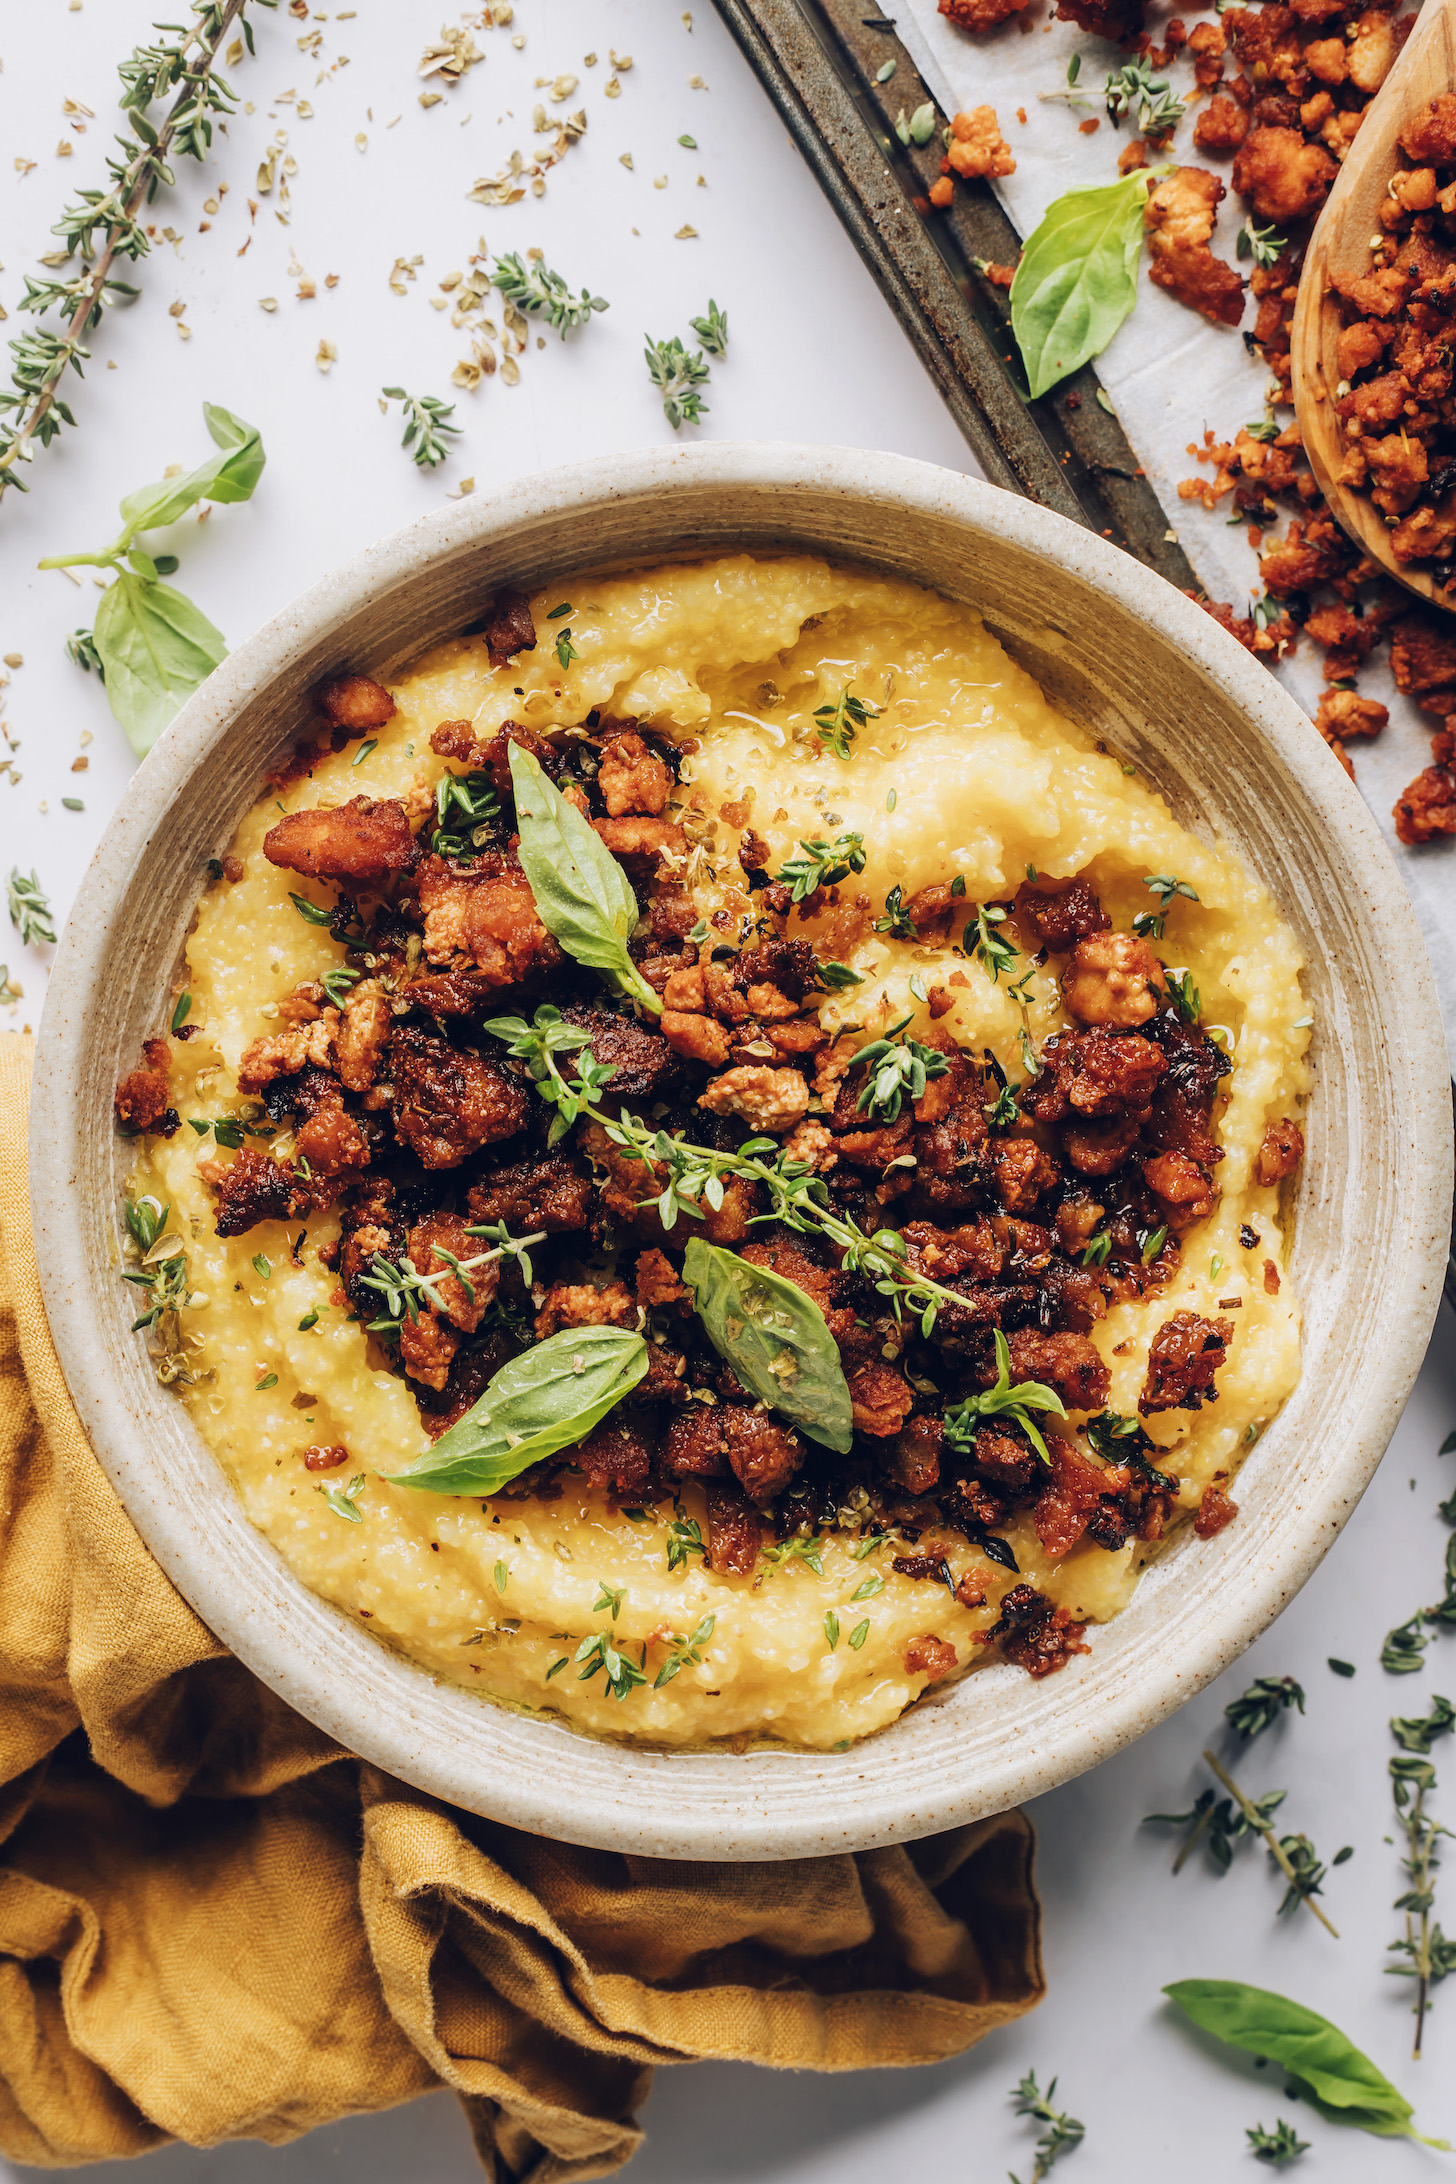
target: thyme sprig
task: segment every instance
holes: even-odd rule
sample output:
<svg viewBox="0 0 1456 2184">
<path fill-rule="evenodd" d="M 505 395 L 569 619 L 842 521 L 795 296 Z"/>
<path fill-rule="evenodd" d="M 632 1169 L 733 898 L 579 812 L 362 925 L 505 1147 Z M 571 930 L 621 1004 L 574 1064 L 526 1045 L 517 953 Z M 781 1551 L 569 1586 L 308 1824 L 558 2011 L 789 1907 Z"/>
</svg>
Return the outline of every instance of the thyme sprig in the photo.
<svg viewBox="0 0 1456 2184">
<path fill-rule="evenodd" d="M 575 297 L 564 277 L 546 265 L 543 259 L 532 255 L 527 263 L 517 252 L 496 258 L 493 281 L 504 301 L 526 314 L 544 315 L 564 340 L 569 331 L 588 323 L 593 315 L 611 307 L 605 298 L 592 295 L 586 287 Z"/>
<path fill-rule="evenodd" d="M 966 952 L 975 956 L 982 964 L 994 983 L 998 983 L 1003 972 L 1009 977 L 1019 958 L 1019 951 L 1000 929 L 1008 917 L 1008 912 L 1004 907 L 984 904 L 978 907 L 975 919 L 968 925 L 964 938 Z"/>
<path fill-rule="evenodd" d="M 1261 228 L 1253 220 L 1247 220 L 1238 230 L 1235 246 L 1238 258 L 1252 258 L 1257 265 L 1264 268 L 1272 267 L 1289 244 L 1287 239 L 1276 235 L 1273 224 Z"/>
<path fill-rule="evenodd" d="M 801 903 L 820 888 L 836 885 L 851 874 L 863 873 L 866 864 L 863 837 L 858 831 L 844 831 L 831 842 L 826 838 L 800 838 L 797 854 L 785 860 L 777 876 L 778 882 L 790 885 L 792 902 Z"/>
<path fill-rule="evenodd" d="M 1197 902 L 1201 899 L 1192 887 L 1172 874 L 1159 873 L 1145 877 L 1143 885 L 1158 899 L 1158 910 L 1138 913 L 1133 920 L 1133 931 L 1145 938 L 1159 939 L 1163 937 L 1168 915 L 1177 897 Z"/>
<path fill-rule="evenodd" d="M 157 26 L 174 34 L 168 41 L 137 49 L 119 65 L 122 110 L 130 117 L 131 134 L 118 137 L 120 156 L 109 159 L 110 190 L 83 189 L 54 228 L 69 256 L 80 256 L 84 269 L 68 281 L 28 279 L 20 308 L 41 318 L 53 310 L 66 314 L 63 332 L 37 326 L 10 341 L 12 367 L 9 385 L 0 398 L 0 498 L 8 487 L 29 490 L 19 469 L 77 420 L 59 390 L 68 369 L 80 377 L 90 352 L 83 344 L 114 300 L 131 300 L 139 291 L 113 271 L 119 258 L 135 263 L 148 254 L 151 245 L 141 215 L 161 187 L 174 185 L 171 155 L 203 160 L 211 144 L 214 118 L 235 112 L 235 96 L 214 67 L 228 32 L 238 20 L 250 53 L 253 49 L 252 25 L 243 17 L 247 0 L 195 0 L 191 26 Z M 176 87 L 178 93 L 160 128 L 147 120 L 146 108 Z M 278 0 L 257 0 L 258 6 L 275 7 Z"/>
<path fill-rule="evenodd" d="M 897 882 L 891 887 L 886 896 L 883 914 L 871 922 L 873 931 L 891 939 L 913 941 L 918 937 L 916 926 L 903 899 L 902 886 Z"/>
<path fill-rule="evenodd" d="M 40 885 L 35 869 L 27 879 L 16 867 L 11 869 L 6 885 L 8 914 L 12 926 L 18 929 L 22 945 L 37 943 L 54 943 L 56 939 L 51 905 Z"/>
<path fill-rule="evenodd" d="M 851 684 L 842 690 L 837 700 L 816 708 L 813 715 L 816 726 L 815 732 L 826 751 L 832 751 L 837 758 L 847 761 L 851 755 L 851 746 L 858 730 L 882 716 L 883 708 L 876 708 L 854 695 Z"/>
<path fill-rule="evenodd" d="M 1246 2130 L 1246 2138 L 1255 2157 L 1274 2167 L 1283 2167 L 1309 2150 L 1310 2143 L 1299 2139 L 1293 2126 L 1286 2119 L 1276 2118 L 1276 2126 L 1272 2133 L 1257 2125 Z"/>
<path fill-rule="evenodd" d="M 1325 1868 L 1317 1862 L 1310 1841 L 1305 1835 L 1277 1836 L 1270 1817 L 1240 1789 L 1212 1753 L 1205 1749 L 1202 1757 L 1242 1811 L 1250 1826 L 1263 1837 L 1271 1857 L 1285 1875 L 1288 1886 L 1278 1909 L 1281 1913 L 1303 1902 L 1336 1939 L 1338 1931 L 1320 1907 L 1312 1899 L 1319 1891 Z"/>
<path fill-rule="evenodd" d="M 1043 2094 L 1033 2073 L 1029 2071 L 1013 2092 L 1016 2115 L 1035 2119 L 1047 2128 L 1036 2144 L 1034 2165 L 1029 2184 L 1041 2184 L 1059 2157 L 1079 2146 L 1085 2135 L 1085 2124 L 1053 2106 L 1058 2080 L 1053 2078 Z M 1019 2184 L 1013 2174 L 1010 2184 Z"/>
<path fill-rule="evenodd" d="M 699 390 L 710 378 L 710 366 L 702 350 L 689 351 L 678 336 L 655 342 L 649 334 L 645 339 L 644 357 L 651 381 L 661 394 L 664 414 L 675 431 L 685 423 L 698 424 L 708 411 Z"/>
<path fill-rule="evenodd" d="M 1456 1969 L 1456 1939 L 1448 1939 L 1432 1917 L 1438 1841 L 1454 1834 L 1427 1811 L 1425 1801 L 1437 1784 L 1429 1755 L 1434 1740 L 1456 1729 L 1456 1709 L 1448 1699 L 1437 1694 L 1427 1717 L 1393 1717 L 1390 1728 L 1402 1750 L 1388 1762 L 1396 1813 L 1405 1838 L 1406 1853 L 1401 1863 L 1411 1885 L 1393 1905 L 1405 1915 L 1405 1935 L 1388 1946 L 1390 1952 L 1408 1960 L 1386 1968 L 1387 1974 L 1415 1979 L 1413 2057 L 1419 2059 L 1432 1988 Z"/>
<path fill-rule="evenodd" d="M 430 851 L 445 858 L 458 858 L 481 846 L 481 836 L 499 815 L 500 801 L 489 774 L 477 773 L 458 776 L 447 771 L 438 782 L 436 792 L 435 826 L 430 841 Z"/>
<path fill-rule="evenodd" d="M 191 1299 L 188 1263 L 182 1239 L 168 1227 L 171 1209 L 149 1194 L 124 1203 L 129 1249 L 139 1257 L 139 1266 L 122 1269 L 122 1279 L 140 1290 L 141 1311 L 132 1323 L 132 1333 L 152 1329 L 158 1346 L 151 1348 L 158 1376 L 163 1382 L 192 1381 L 184 1360 L 179 1314 Z"/>
<path fill-rule="evenodd" d="M 648 1682 L 645 1672 L 645 1646 L 643 1650 L 643 1665 L 634 1664 L 613 1642 L 612 1637 L 604 1633 L 598 1633 L 584 1640 L 571 1660 L 581 1665 L 578 1681 L 589 1682 L 604 1669 L 608 1687 L 616 1701 L 624 1701 L 632 1691 Z"/>
<path fill-rule="evenodd" d="M 406 1252 L 397 1263 L 378 1253 L 372 1257 L 370 1273 L 362 1278 L 361 1285 L 379 1293 L 385 1302 L 382 1316 L 367 1323 L 368 1332 L 397 1336 L 405 1319 L 417 1324 L 422 1300 L 443 1314 L 449 1310 L 438 1285 L 453 1275 L 473 1306 L 477 1292 L 470 1276 L 481 1267 L 510 1256 L 516 1259 L 527 1289 L 533 1280 L 529 1248 L 545 1240 L 545 1230 L 515 1240 L 508 1235 L 503 1222 L 468 1225 L 466 1234 L 494 1239 L 493 1248 L 463 1259 L 436 1242 L 432 1251 L 446 1266 L 429 1274 L 421 1273 Z"/>
<path fill-rule="evenodd" d="M 408 394 L 403 387 L 395 386 L 381 389 L 385 401 L 401 402 L 405 423 L 401 446 L 410 451 L 415 465 L 432 470 L 444 463 L 452 452 L 447 443 L 447 436 L 459 436 L 461 428 L 449 422 L 454 413 L 454 406 L 430 395 L 416 397 Z"/>
<path fill-rule="evenodd" d="M 907 1310 L 919 1316 L 921 1334 L 928 1338 L 942 1306 L 964 1307 L 966 1298 L 910 1268 L 903 1237 L 887 1227 L 870 1234 L 835 1209 L 825 1184 L 808 1163 L 791 1160 L 777 1139 L 752 1137 L 730 1152 L 708 1148 L 651 1125 L 629 1112 L 615 1113 L 601 1104 L 598 1096 L 612 1075 L 612 1066 L 596 1063 L 585 1034 L 562 1023 L 558 1010 L 542 1003 L 531 1025 L 519 1017 L 486 1020 L 484 1030 L 507 1041 L 509 1055 L 524 1062 L 539 1094 L 557 1110 L 550 1135 L 553 1142 L 581 1116 L 596 1122 L 625 1158 L 643 1164 L 646 1183 L 660 1166 L 667 1180 L 640 1204 L 657 1206 L 664 1230 L 671 1231 L 679 1219 L 702 1220 L 704 1203 L 715 1210 L 723 1204 L 725 1181 L 736 1177 L 763 1188 L 770 1211 L 753 1217 L 754 1226 L 776 1221 L 798 1233 L 819 1235 L 840 1251 L 843 1269 L 867 1277 L 899 1320 Z M 1061 1412 L 1060 1399 L 1036 1382 L 1020 1384 L 1046 1398 L 1034 1407 Z M 575 1078 L 565 1077 L 556 1058 L 566 1051 L 582 1056 Z M 1014 1401 L 1030 1402 L 1032 1398 L 1012 1390 Z"/>
<path fill-rule="evenodd" d="M 1170 132 L 1182 118 L 1186 107 L 1166 80 L 1154 78 L 1148 58 L 1140 56 L 1108 75 L 1105 88 L 1106 110 L 1115 127 L 1136 110 L 1137 126 L 1144 136 L 1157 136 Z"/>
<path fill-rule="evenodd" d="M 727 314 L 720 309 L 710 297 L 706 315 L 689 319 L 690 328 L 697 337 L 704 351 L 711 357 L 718 360 L 726 359 L 728 334 Z"/>
<path fill-rule="evenodd" d="M 862 1047 L 850 1058 L 849 1067 L 866 1064 L 866 1079 L 856 1103 L 858 1111 L 866 1113 L 871 1121 L 892 1123 L 899 1117 L 904 1097 L 918 1101 L 925 1092 L 927 1081 L 948 1073 L 949 1061 L 944 1054 L 917 1041 L 898 1038 L 913 1018 L 908 1014 L 891 1025 L 884 1036 Z"/>
<path fill-rule="evenodd" d="M 1303 1714 L 1305 1695 L 1303 1688 L 1290 1676 L 1276 1678 L 1260 1676 L 1248 1689 L 1225 1708 L 1225 1715 L 1231 1726 L 1245 1741 L 1250 1741 L 1264 1731 L 1283 1712 L 1294 1706 Z"/>
<path fill-rule="evenodd" d="M 712 1637 L 716 1624 L 716 1614 L 708 1613 L 702 1617 L 690 1635 L 683 1637 L 673 1634 L 671 1651 L 655 1678 L 653 1688 L 660 1689 L 677 1675 L 683 1667 L 700 1665 L 702 1657 L 702 1649 Z"/>
</svg>

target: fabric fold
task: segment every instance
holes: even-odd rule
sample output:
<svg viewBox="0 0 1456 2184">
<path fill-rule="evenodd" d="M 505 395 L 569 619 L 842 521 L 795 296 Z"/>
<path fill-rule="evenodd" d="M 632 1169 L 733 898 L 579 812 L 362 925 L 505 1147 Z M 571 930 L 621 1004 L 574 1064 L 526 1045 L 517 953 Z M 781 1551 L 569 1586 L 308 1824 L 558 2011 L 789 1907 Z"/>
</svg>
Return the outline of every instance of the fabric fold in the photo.
<svg viewBox="0 0 1456 2184">
<path fill-rule="evenodd" d="M 452 1809 L 340 1750 L 228 1655 L 152 1560 L 91 1450 L 65 1385 L 40 1300 L 24 1163 L 31 1041 L 0 1036 L 0 2152 L 21 2163 L 60 2166 L 248 2135 L 277 2143 L 350 2113 L 376 2111 L 443 2085 L 457 2092 L 490 2184 L 572 2184 L 618 2171 L 642 2142 L 638 2115 L 657 2065 L 711 2057 L 824 2072 L 942 2060 L 1034 2006 L 1044 1991 L 1029 1823 L 1013 1812 L 919 1843 L 841 1857 L 759 1864 L 683 1863 L 552 1843 Z"/>
</svg>

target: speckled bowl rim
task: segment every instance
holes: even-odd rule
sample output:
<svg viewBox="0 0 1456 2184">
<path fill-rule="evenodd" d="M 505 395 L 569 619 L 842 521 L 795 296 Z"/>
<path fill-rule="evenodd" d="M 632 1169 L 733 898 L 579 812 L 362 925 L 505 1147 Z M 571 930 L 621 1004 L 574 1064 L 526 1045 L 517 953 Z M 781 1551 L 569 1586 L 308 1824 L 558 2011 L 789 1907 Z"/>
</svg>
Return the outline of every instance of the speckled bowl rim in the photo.
<svg viewBox="0 0 1456 2184">
<path fill-rule="evenodd" d="M 672 1857 L 758 1859 L 845 1851 L 925 1835 L 1007 1807 L 1062 1783 L 1126 1745 L 1202 1688 L 1267 1626 L 1314 1570 L 1372 1476 L 1415 1381 L 1439 1299 L 1451 1204 L 1450 1092 L 1434 984 L 1410 901 L 1370 814 L 1279 683 L 1190 600 L 1100 537 L 1014 496 L 931 465 L 862 450 L 730 443 L 608 457 L 548 473 L 434 512 L 362 552 L 300 597 L 233 653 L 184 708 L 134 778 L 89 868 L 61 938 L 38 1042 L 30 1167 L 42 1291 L 67 1383 L 99 1460 L 156 1559 L 212 1630 L 260 1678 L 344 1747 L 447 1801 L 545 1836 Z M 79 1025 L 105 992 L 113 930 L 127 889 L 172 801 L 225 737 L 238 710 L 339 623 L 474 541 L 504 539 L 523 523 L 560 522 L 563 539 L 589 534 L 591 513 L 625 496 L 657 496 L 669 513 L 677 487 L 763 488 L 788 506 L 806 486 L 859 506 L 963 524 L 1043 558 L 1135 616 L 1153 646 L 1172 647 L 1222 690 L 1311 800 L 1360 892 L 1395 992 L 1381 1003 L 1399 1036 L 1403 1141 L 1421 1148 L 1400 1213 L 1401 1248 L 1385 1274 L 1379 1324 L 1351 1337 L 1379 1349 L 1317 1499 L 1295 1494 L 1271 1546 L 1227 1585 L 1199 1547 L 1188 1568 L 1207 1608 L 1151 1665 L 1119 1674 L 1114 1645 L 1038 1686 L 1021 1679 L 1017 1710 L 974 1768 L 917 1767 L 914 1723 L 926 1704 L 846 1753 L 666 1753 L 620 1747 L 484 1701 L 394 1654 L 304 1587 L 250 1525 L 210 1457 L 216 1490 L 203 1509 L 169 1490 L 152 1398 L 123 1392 L 118 1352 L 83 1238 L 83 1205 L 104 1183 L 83 1171 Z M 976 1676 L 927 1702 L 943 1705 L 982 1680 Z M 564 565 L 591 565 L 578 543 Z"/>
</svg>

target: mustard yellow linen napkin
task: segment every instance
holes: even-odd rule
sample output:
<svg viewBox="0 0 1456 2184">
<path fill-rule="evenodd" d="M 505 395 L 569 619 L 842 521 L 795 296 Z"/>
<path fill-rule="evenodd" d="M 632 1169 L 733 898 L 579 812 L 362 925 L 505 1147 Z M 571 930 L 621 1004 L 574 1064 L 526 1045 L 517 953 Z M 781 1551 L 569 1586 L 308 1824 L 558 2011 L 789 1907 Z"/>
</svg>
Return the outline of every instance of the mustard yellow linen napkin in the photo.
<svg viewBox="0 0 1456 2184">
<path fill-rule="evenodd" d="M 351 2112 L 378 2110 L 444 2084 L 461 2096 L 491 2184 L 557 2184 L 614 2173 L 641 2142 L 636 2115 L 657 2064 L 711 2057 L 827 2071 L 944 2059 L 1034 2006 L 1044 1992 L 1029 1824 L 1014 1812 L 903 1848 L 767 1865 L 686 1863 L 557 1845 L 448 1808 L 337 1748 L 223 1650 L 154 1563 L 94 1458 L 68 1395 L 40 1302 L 24 1168 L 31 1040 L 0 1036 L 0 2152 L 19 2162 L 56 2166 L 137 2153 L 175 2138 L 200 2147 L 243 2135 L 279 2142 Z"/>
</svg>

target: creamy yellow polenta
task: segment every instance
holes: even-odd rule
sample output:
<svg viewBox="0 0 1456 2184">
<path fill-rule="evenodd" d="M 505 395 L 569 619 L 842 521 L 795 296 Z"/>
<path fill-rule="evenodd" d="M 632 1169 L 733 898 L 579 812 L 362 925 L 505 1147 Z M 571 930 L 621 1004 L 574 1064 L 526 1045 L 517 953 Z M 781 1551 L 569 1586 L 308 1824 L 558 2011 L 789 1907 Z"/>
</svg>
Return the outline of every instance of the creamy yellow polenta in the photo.
<svg viewBox="0 0 1456 2184">
<path fill-rule="evenodd" d="M 1151 1336 L 1173 1309 L 1231 1318 L 1236 1328 L 1212 1408 L 1154 1416 L 1148 1431 L 1176 1460 L 1184 1511 L 1238 1461 L 1296 1384 L 1300 1318 L 1287 1276 L 1279 1195 L 1251 1180 L 1266 1123 L 1289 1113 L 1308 1085 L 1299 949 L 1269 895 L 1229 851 L 1178 826 L 1158 793 L 1054 709 L 966 606 L 808 558 L 733 558 L 633 575 L 581 579 L 532 599 L 540 645 L 494 670 L 481 637 L 438 646 L 392 687 L 400 710 L 360 760 L 351 746 L 285 795 L 289 809 L 432 787 L 444 767 L 428 748 L 438 722 L 469 718 L 483 736 L 511 717 L 546 733 L 583 722 L 593 707 L 688 742 L 681 797 L 690 846 L 686 875 L 701 909 L 749 910 L 735 853 L 745 825 L 771 844 L 774 870 L 801 836 L 861 831 L 867 870 L 807 932 L 868 982 L 825 1003 L 822 1022 L 880 1028 L 905 1011 L 927 1022 L 921 994 L 961 973 L 943 1028 L 1022 1075 L 1020 1008 L 973 960 L 868 932 L 865 905 L 961 874 L 970 904 L 1010 896 L 1024 876 L 1090 873 L 1116 928 L 1150 906 L 1146 874 L 1176 872 L 1199 900 L 1176 899 L 1160 954 L 1190 971 L 1235 1066 L 1215 1104 L 1213 1128 L 1224 1149 L 1219 1210 L 1186 1238 L 1177 1279 L 1144 1302 L 1114 1305 L 1092 1336 L 1112 1372 L 1111 1408 L 1135 1414 Z M 152 1145 L 134 1183 L 167 1203 L 188 1249 L 193 1300 L 181 1317 L 193 1383 L 181 1393 L 253 1520 L 307 1585 L 436 1674 L 518 1707 L 554 1711 L 582 1728 L 671 1746 L 764 1736 L 822 1749 L 891 1722 L 926 1684 L 903 1666 L 908 1641 L 932 1631 L 970 1668 L 1010 1577 L 946 1531 L 952 1570 L 980 1563 L 992 1581 L 986 1607 L 963 1609 L 942 1589 L 894 1574 L 887 1545 L 858 1560 L 836 1534 L 822 1542 L 822 1576 L 797 1556 L 740 1579 L 666 1562 L 668 1507 L 631 1520 L 583 1488 L 556 1502 L 453 1500 L 382 1482 L 429 1447 L 408 1382 L 378 1367 L 318 1253 L 338 1233 L 336 1215 L 312 1218 L 301 1246 L 277 1223 L 220 1241 L 198 1163 L 216 1150 L 188 1128 Z M 270 790 L 242 822 L 232 847 L 244 877 L 207 890 L 186 948 L 193 1037 L 173 1044 L 173 1099 L 183 1119 L 249 1114 L 235 1081 L 243 1048 L 273 1026 L 278 998 L 339 964 L 338 946 L 292 908 L 291 892 L 329 903 L 334 891 L 268 864 L 261 844 L 279 809 Z M 1103 1621 L 1125 1604 L 1151 1548 L 1081 1546 L 1049 1563 L 1026 1513 L 1006 1529 L 1024 1578 L 1083 1619 Z M 649 1682 L 620 1703 L 560 1661 L 598 1631 L 647 1662 Z M 300 1460 L 308 1444 L 342 1444 L 366 1479 L 353 1524 L 333 1513 Z M 878 712 L 842 761 L 821 748 L 812 715 L 849 685 Z M 1065 1023 L 1053 965 L 1032 977 L 1027 1021 L 1037 1047 Z M 654 1690 L 668 1645 L 715 1617 L 701 1660 Z M 577 659 L 558 666 L 546 613 L 569 596 Z M 619 1615 L 597 1605 L 603 1583 L 623 1594 Z M 843 1636 L 831 1649 L 824 1618 L 833 1610 Z"/>
</svg>

